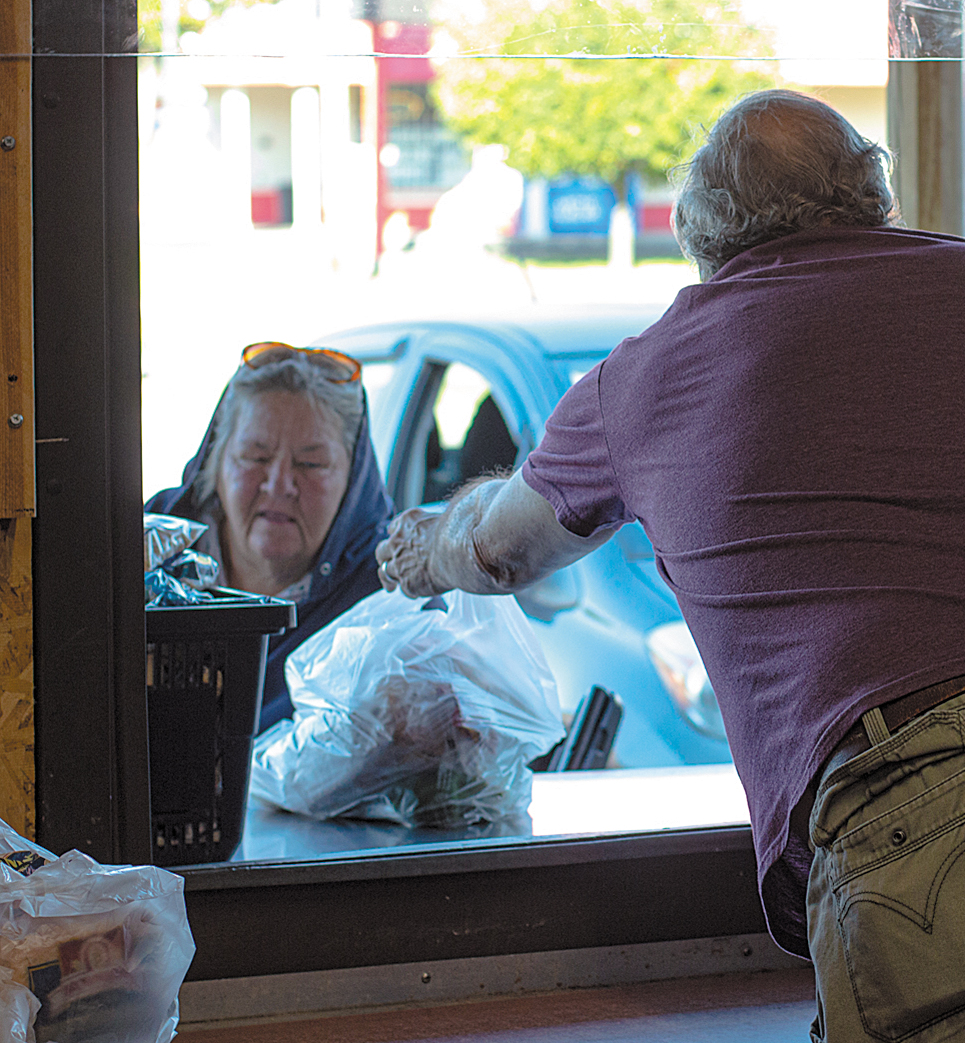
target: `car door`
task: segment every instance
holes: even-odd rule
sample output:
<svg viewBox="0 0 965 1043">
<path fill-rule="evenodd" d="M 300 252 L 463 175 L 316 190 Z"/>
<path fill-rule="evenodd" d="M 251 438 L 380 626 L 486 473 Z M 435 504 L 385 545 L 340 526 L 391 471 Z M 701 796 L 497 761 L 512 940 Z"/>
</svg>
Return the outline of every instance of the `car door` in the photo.
<svg viewBox="0 0 965 1043">
<path fill-rule="evenodd" d="M 388 489 L 399 509 L 444 500 L 469 479 L 485 474 L 510 474 L 534 445 L 543 422 L 534 405 L 532 373 L 528 385 L 530 404 L 519 391 L 519 359 L 512 359 L 492 339 L 478 339 L 460 330 L 438 330 L 409 345 L 419 359 L 405 410 L 401 417 L 386 474 Z"/>
</svg>

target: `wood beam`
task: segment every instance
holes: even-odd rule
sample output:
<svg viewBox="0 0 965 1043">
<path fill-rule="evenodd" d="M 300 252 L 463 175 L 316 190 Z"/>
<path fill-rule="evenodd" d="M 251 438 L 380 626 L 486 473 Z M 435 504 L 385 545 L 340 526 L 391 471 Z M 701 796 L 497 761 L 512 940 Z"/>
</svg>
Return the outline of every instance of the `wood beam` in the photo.
<svg viewBox="0 0 965 1043">
<path fill-rule="evenodd" d="M 21 834 L 34 839 L 35 829 L 34 691 L 33 678 L 33 623 L 31 569 L 31 535 L 29 518 L 0 520 L 0 817 Z"/>
<path fill-rule="evenodd" d="M 35 510 L 33 337 L 32 306 L 31 115 L 31 0 L 6 0 L 0 6 L 0 817 L 22 834 L 32 838 L 35 832 L 35 803 L 32 548 L 32 521 Z"/>
<path fill-rule="evenodd" d="M 8 0 L 0 6 L 0 519 L 35 514 L 32 295 L 31 137 L 31 60 L 31 0 Z"/>
</svg>

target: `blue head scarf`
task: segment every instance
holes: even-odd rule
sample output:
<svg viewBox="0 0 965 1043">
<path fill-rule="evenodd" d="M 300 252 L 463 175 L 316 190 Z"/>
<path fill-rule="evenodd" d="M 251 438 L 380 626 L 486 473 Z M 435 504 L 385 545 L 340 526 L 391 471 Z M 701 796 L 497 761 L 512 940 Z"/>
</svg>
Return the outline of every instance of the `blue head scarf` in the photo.
<svg viewBox="0 0 965 1043">
<path fill-rule="evenodd" d="M 289 653 L 311 635 L 364 597 L 380 588 L 374 554 L 376 544 L 385 536 L 393 508 L 379 473 L 369 433 L 367 406 L 363 393 L 363 412 L 354 450 L 347 488 L 337 514 L 325 538 L 312 570 L 309 591 L 298 605 L 298 627 L 270 639 L 262 707 L 258 730 L 262 731 L 293 712 L 284 677 L 284 663 Z M 195 481 L 210 453 L 213 441 L 216 408 L 198 451 L 184 468 L 181 485 L 155 494 L 144 504 L 147 511 L 202 521 L 202 505 L 198 502 Z"/>
</svg>

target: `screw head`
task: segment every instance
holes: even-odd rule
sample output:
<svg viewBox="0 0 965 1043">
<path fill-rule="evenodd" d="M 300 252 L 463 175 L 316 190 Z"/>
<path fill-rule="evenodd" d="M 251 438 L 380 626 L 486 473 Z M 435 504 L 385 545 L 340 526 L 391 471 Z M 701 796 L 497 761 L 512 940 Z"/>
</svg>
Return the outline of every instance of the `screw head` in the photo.
<svg viewBox="0 0 965 1043">
<path fill-rule="evenodd" d="M 421 976 L 421 981 L 425 984 L 431 983 L 431 974 L 428 972 L 424 972 Z"/>
<path fill-rule="evenodd" d="M 7 135 L 0 138 L 0 149 L 7 151 L 14 149 L 16 144 L 16 140 L 12 135 Z"/>
<path fill-rule="evenodd" d="M 11 428 L 18 428 L 22 426 L 24 422 L 24 417 L 20 414 L 12 414 L 8 419 L 8 423 Z"/>
</svg>

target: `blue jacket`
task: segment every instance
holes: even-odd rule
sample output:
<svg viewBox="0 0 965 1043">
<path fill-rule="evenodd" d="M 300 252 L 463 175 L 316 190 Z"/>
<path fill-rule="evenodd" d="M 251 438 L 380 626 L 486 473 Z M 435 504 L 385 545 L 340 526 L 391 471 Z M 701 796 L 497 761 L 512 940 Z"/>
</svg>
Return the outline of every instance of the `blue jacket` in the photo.
<svg viewBox="0 0 965 1043">
<path fill-rule="evenodd" d="M 298 624 L 295 629 L 270 638 L 262 707 L 258 730 L 262 731 L 293 712 L 284 677 L 284 663 L 289 653 L 312 634 L 366 596 L 380 588 L 374 554 L 376 544 L 385 536 L 393 508 L 378 470 L 370 438 L 366 408 L 358 435 L 346 494 L 324 542 L 314 567 L 309 594 L 297 607 Z M 156 493 L 145 504 L 146 511 L 199 520 L 201 513 L 192 490 L 192 484 L 209 451 L 213 427 L 210 423 L 198 452 L 185 466 L 181 486 Z"/>
</svg>

